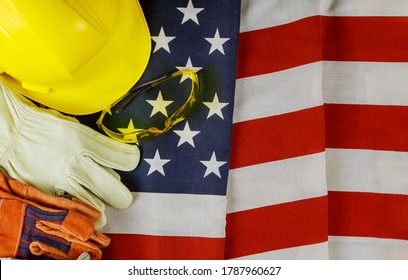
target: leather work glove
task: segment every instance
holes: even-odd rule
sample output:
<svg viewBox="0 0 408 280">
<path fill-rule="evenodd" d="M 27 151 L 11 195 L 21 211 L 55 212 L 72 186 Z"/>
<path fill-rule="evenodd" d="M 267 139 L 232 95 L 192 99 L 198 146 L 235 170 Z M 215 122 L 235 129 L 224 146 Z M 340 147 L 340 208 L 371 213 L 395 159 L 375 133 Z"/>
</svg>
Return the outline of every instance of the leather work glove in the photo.
<svg viewBox="0 0 408 280">
<path fill-rule="evenodd" d="M 93 221 L 101 216 L 101 212 L 89 205 L 74 198 L 71 200 L 64 197 L 58 197 L 46 194 L 37 189 L 4 176 L 0 172 L 0 258 L 37 259 L 47 258 L 58 259 L 77 259 L 89 254 L 90 259 L 100 259 L 102 255 L 101 248 L 109 245 L 110 238 L 95 230 Z"/>
<path fill-rule="evenodd" d="M 103 216 L 95 222 L 95 226 L 99 228 L 106 224 L 105 207 L 104 202 L 115 208 L 122 209 L 127 208 L 132 203 L 133 199 L 131 192 L 122 183 L 119 176 L 113 169 L 128 171 L 133 170 L 139 164 L 140 154 L 138 146 L 121 143 L 110 138 L 80 123 L 74 118 L 63 115 L 55 110 L 39 108 L 32 102 L 23 96 L 8 84 L 3 77 L 0 77 L 0 165 L 10 177 L 40 189 L 46 193 L 58 196 L 66 192 L 73 196 L 94 206 L 102 212 Z"/>
</svg>

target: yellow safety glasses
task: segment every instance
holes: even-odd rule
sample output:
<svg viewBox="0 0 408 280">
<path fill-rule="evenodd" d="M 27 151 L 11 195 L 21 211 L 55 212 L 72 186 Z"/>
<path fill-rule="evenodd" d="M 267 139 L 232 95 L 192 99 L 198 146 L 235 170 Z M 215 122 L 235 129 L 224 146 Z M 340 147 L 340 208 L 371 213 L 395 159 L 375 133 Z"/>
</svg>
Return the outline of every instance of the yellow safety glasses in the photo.
<svg viewBox="0 0 408 280">
<path fill-rule="evenodd" d="M 118 141 L 128 143 L 135 143 L 153 138 L 169 131 L 173 126 L 182 121 L 189 116 L 195 106 L 199 92 L 199 82 L 197 74 L 191 70 L 180 70 L 133 88 L 126 94 L 111 105 L 103 110 L 97 122 L 98 127 L 105 133 L 112 138 Z M 162 127 L 152 126 L 145 128 L 134 128 L 133 120 L 137 120 L 142 117 L 141 112 L 131 106 L 139 96 L 145 93 L 149 94 L 152 92 L 159 94 L 157 101 L 146 100 L 152 104 L 153 102 L 162 103 L 162 106 L 154 113 L 159 113 L 166 118 L 161 124 Z M 186 101 L 172 113 L 170 117 L 167 117 L 167 111 L 165 111 L 163 104 L 170 104 L 173 101 L 163 101 L 161 93 L 162 90 L 170 91 L 178 91 L 175 98 L 183 98 L 183 95 L 187 97 Z M 172 82 L 174 86 L 170 86 L 170 82 L 175 78 L 181 76 L 181 80 L 190 79 L 192 83 L 178 82 Z M 124 128 L 122 123 L 122 128 L 118 127 L 117 122 L 113 121 L 120 119 L 125 122 L 127 128 Z"/>
</svg>

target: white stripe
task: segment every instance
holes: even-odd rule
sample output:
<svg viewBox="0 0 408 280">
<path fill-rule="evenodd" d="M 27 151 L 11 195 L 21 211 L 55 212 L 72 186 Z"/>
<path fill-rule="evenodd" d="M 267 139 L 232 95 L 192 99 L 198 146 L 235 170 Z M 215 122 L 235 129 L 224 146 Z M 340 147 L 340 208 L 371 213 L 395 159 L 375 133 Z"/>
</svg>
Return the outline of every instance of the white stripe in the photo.
<svg viewBox="0 0 408 280">
<path fill-rule="evenodd" d="M 101 231 L 105 233 L 123 233 L 144 234 L 164 236 L 189 236 L 212 237 L 225 237 L 226 196 L 204 195 L 174 194 L 148 193 L 133 193 L 134 197 L 134 202 L 128 209 L 120 210 L 108 207 L 106 211 L 108 223 Z"/>
<path fill-rule="evenodd" d="M 230 170 L 227 191 L 227 213 L 231 213 L 275 204 L 315 197 L 319 197 L 327 194 L 326 178 L 325 173 L 325 152 L 299 157 L 266 163 Z"/>
<path fill-rule="evenodd" d="M 347 237 L 329 236 L 329 253 L 330 259 L 337 260 L 387 260 L 408 259 L 408 242 L 405 240 L 387 239 L 359 237 Z"/>
<path fill-rule="evenodd" d="M 326 260 L 329 258 L 328 253 L 328 242 L 318 243 L 319 244 L 308 245 L 273 251 L 257 254 L 244 256 L 236 259 L 243 260 Z"/>
<path fill-rule="evenodd" d="M 322 0 L 321 3 L 321 8 L 322 14 L 326 15 L 343 16 L 406 16 L 408 13 L 408 8 L 406 0 L 356 0 L 340 0 L 342 1 L 334 0 Z"/>
<path fill-rule="evenodd" d="M 319 14 L 319 6 L 318 1 L 312 1 L 308 0 L 304 1 L 294 0 L 241 0 L 241 12 L 240 31 L 243 32 L 271 27 L 280 25 L 295 21 L 307 17 L 317 15 Z"/>
<path fill-rule="evenodd" d="M 259 118 L 271 116 L 313 107 L 323 104 L 322 85 L 322 62 L 316 62 L 285 70 L 268 74 L 239 79 L 236 82 L 233 122 L 239 122 Z"/>
<path fill-rule="evenodd" d="M 408 162 L 408 153 L 404 152 L 381 151 L 369 150 L 347 149 L 326 149 L 327 169 L 327 181 L 328 189 L 332 191 L 349 191 L 370 192 L 381 193 L 404 194 L 408 194 L 407 182 Z"/>
<path fill-rule="evenodd" d="M 407 92 L 408 84 L 408 63 L 391 63 L 369 62 L 345 62 L 323 61 L 323 90 L 325 103 L 352 104 L 398 105 L 408 105 L 408 96 Z"/>
<path fill-rule="evenodd" d="M 306 0 L 241 0 L 241 16 L 240 31 L 245 32 L 253 30 L 257 30 L 289 23 L 305 18 L 316 15 L 339 16 L 406 16 L 408 13 L 408 6 L 406 0 L 341 0 L 343 1 L 329 0 L 314 1 Z"/>
</svg>

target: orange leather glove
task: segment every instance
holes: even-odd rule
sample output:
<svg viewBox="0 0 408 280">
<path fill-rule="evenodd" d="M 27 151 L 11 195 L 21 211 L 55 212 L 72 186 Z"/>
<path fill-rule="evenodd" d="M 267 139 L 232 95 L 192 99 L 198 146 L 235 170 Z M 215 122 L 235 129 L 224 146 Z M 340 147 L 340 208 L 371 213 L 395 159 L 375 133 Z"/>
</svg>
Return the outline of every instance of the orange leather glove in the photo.
<svg viewBox="0 0 408 280">
<path fill-rule="evenodd" d="M 0 258 L 7 257 L 26 259 L 42 259 L 46 258 L 57 259 L 77 259 L 82 253 L 88 253 L 91 259 L 100 259 L 102 255 L 101 248 L 109 245 L 110 239 L 105 235 L 95 230 L 93 221 L 101 217 L 101 212 L 95 208 L 75 198 L 59 197 L 46 194 L 35 188 L 19 182 L 0 173 Z"/>
</svg>

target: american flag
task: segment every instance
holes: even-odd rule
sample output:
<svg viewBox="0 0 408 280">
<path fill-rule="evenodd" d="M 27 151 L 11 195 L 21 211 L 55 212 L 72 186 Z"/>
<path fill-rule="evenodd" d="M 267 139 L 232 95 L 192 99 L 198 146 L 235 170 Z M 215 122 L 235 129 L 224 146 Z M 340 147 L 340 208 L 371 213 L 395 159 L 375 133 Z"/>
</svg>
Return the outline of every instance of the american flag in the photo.
<svg viewBox="0 0 408 280">
<path fill-rule="evenodd" d="M 205 1 L 201 0 L 141 1 L 151 32 L 153 45 L 151 61 L 143 80 L 180 67 L 196 68 L 202 87 L 202 99 L 193 114 L 166 135 L 140 145 L 143 157 L 139 166 L 134 172 L 121 174 L 125 183 L 134 193 L 135 201 L 128 210 L 108 209 L 108 225 L 103 229 L 113 240 L 103 255 L 110 259 L 408 259 L 408 181 L 406 175 L 408 168 L 408 3 L 396 0 L 241 0 Z"/>
<path fill-rule="evenodd" d="M 243 0 L 242 5 L 234 112 L 233 139 L 227 196 L 228 200 L 226 242 L 226 258 L 267 259 L 408 259 L 408 195 L 408 182 L 406 175 L 408 160 L 408 82 L 408 54 L 407 50 L 408 6 L 406 1 L 365 0 L 357 1 L 348 0 L 296 1 Z"/>
<path fill-rule="evenodd" d="M 231 142 L 232 117 L 234 104 L 236 60 L 239 28 L 240 2 L 235 0 L 207 1 L 203 0 L 151 1 L 140 1 L 153 41 L 150 61 L 145 73 L 139 83 L 143 83 L 178 70 L 190 69 L 197 73 L 200 83 L 200 93 L 197 105 L 191 115 L 165 135 L 140 143 L 142 156 L 139 166 L 131 173 L 121 173 L 122 180 L 134 194 L 134 203 L 129 209 L 121 211 L 110 209 L 108 213 L 108 225 L 103 229 L 113 240 L 103 256 L 108 259 L 224 259 L 226 200 L 226 190 L 228 177 Z M 137 112 L 148 116 L 159 115 L 170 115 L 171 107 L 177 98 L 174 91 L 163 91 L 159 95 L 152 92 L 144 106 L 145 112 Z M 189 83 L 183 76 L 179 83 Z"/>
</svg>

